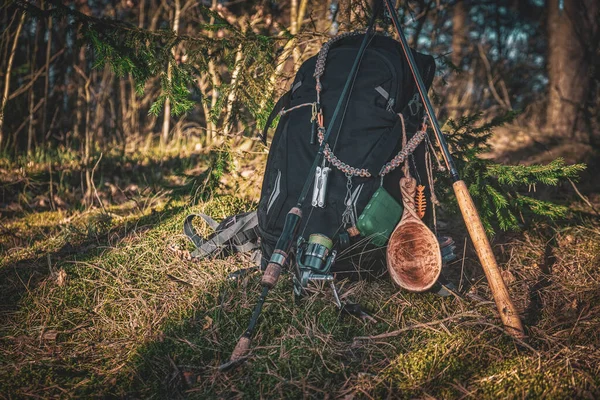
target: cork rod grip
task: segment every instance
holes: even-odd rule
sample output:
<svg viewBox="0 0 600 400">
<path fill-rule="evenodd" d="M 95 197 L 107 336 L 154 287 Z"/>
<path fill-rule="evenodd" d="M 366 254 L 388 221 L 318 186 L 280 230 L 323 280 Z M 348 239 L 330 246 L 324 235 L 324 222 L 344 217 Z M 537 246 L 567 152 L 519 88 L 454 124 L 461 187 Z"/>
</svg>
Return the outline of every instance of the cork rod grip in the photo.
<svg viewBox="0 0 600 400">
<path fill-rule="evenodd" d="M 251 341 L 250 337 L 242 336 L 239 340 L 231 355 L 230 360 L 233 361 L 237 361 L 243 357 L 248 353 L 250 347 Z"/>
<path fill-rule="evenodd" d="M 479 215 L 464 181 L 460 180 L 453 184 L 453 188 L 464 220 L 487 279 L 503 323 L 507 329 L 508 333 L 515 338 L 522 338 L 525 336 L 522 324 L 517 312 L 511 300 L 506 286 L 503 280 Z"/>
<path fill-rule="evenodd" d="M 270 262 L 267 267 L 264 273 L 262 278 L 261 283 L 264 287 L 268 287 L 269 289 L 273 288 L 276 284 L 280 276 L 282 269 L 282 267 L 276 263 Z"/>
</svg>

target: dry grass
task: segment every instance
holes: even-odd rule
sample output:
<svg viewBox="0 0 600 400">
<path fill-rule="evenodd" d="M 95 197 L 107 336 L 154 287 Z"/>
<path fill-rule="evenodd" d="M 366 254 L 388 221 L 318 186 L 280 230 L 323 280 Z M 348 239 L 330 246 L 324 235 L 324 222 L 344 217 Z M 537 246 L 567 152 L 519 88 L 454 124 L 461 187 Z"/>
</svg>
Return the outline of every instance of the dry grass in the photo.
<svg viewBox="0 0 600 400">
<path fill-rule="evenodd" d="M 249 361 L 234 371 L 222 374 L 217 367 L 226 360 L 247 323 L 260 289 L 258 273 L 237 282 L 227 280 L 227 273 L 251 265 L 242 255 L 194 264 L 167 250 L 172 243 L 187 246 L 181 235 L 181 221 L 189 211 L 203 211 L 217 218 L 253 207 L 251 203 L 232 196 L 217 197 L 191 208 L 185 199 L 165 202 L 166 196 L 139 208 L 134 200 L 100 211 L 77 212 L 51 211 L 28 214 L 2 222 L 2 259 L 0 267 L 0 398 L 58 397 L 194 398 L 541 398 L 599 398 L 600 390 L 600 222 L 591 219 L 559 225 L 542 225 L 505 240 L 497 249 L 510 289 L 528 332 L 527 342 L 515 341 L 502 330 L 489 290 L 469 252 L 464 267 L 460 261 L 447 268 L 448 278 L 461 287 L 461 295 L 442 298 L 433 294 L 412 294 L 396 290 L 387 279 L 343 283 L 343 293 L 368 309 L 378 322 L 370 323 L 339 314 L 328 291 L 322 288 L 295 305 L 290 280 L 285 276 L 268 297 Z"/>
</svg>

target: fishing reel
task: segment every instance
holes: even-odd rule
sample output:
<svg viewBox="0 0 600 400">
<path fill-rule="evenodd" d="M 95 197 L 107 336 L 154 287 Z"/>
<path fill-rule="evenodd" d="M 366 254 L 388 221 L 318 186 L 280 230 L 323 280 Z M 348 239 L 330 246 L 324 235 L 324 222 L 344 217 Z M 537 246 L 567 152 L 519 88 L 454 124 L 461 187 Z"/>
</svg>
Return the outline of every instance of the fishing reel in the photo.
<svg viewBox="0 0 600 400">
<path fill-rule="evenodd" d="M 310 235 L 307 242 L 303 237 L 298 238 L 296 254 L 296 273 L 293 279 L 295 296 L 299 297 L 303 294 L 311 281 L 319 281 L 329 283 L 333 290 L 336 303 L 341 306 L 334 283 L 334 277 L 330 272 L 337 254 L 337 250 L 332 250 L 333 246 L 332 240 L 323 234 L 316 233 Z"/>
</svg>

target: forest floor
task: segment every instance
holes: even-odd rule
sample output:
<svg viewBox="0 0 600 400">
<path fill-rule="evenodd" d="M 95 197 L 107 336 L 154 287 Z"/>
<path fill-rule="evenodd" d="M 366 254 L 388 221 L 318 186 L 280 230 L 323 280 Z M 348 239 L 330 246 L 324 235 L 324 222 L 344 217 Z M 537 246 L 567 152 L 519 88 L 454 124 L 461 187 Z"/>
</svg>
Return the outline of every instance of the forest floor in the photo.
<svg viewBox="0 0 600 400">
<path fill-rule="evenodd" d="M 235 155 L 235 173 L 221 176 L 212 156 L 199 152 L 192 154 L 145 154 L 125 157 L 105 156 L 96 171 L 96 206 L 88 209 L 76 203 L 82 170 L 65 156 L 25 161 L 1 161 L 0 278 L 0 398 L 96 397 L 143 398 L 386 398 L 600 398 L 600 226 L 598 192 L 583 191 L 586 202 L 576 195 L 558 197 L 572 207 L 568 218 L 527 227 L 523 232 L 495 236 L 494 249 L 527 333 L 526 341 L 516 340 L 504 333 L 487 284 L 461 227 L 454 230 L 461 257 L 447 267 L 447 277 L 458 289 L 458 294 L 445 297 L 399 291 L 386 279 L 342 283 L 344 295 L 363 305 L 375 319 L 373 323 L 340 314 L 328 290 L 318 290 L 295 306 L 290 279 L 283 277 L 266 302 L 249 359 L 235 371 L 219 372 L 218 366 L 227 360 L 239 336 L 243 333 L 259 293 L 260 277 L 257 273 L 232 282 L 227 274 L 252 264 L 245 254 L 203 262 L 188 261 L 183 250 L 191 248 L 182 235 L 182 220 L 189 212 L 204 212 L 217 219 L 255 207 L 260 180 L 260 159 L 250 164 Z"/>
</svg>

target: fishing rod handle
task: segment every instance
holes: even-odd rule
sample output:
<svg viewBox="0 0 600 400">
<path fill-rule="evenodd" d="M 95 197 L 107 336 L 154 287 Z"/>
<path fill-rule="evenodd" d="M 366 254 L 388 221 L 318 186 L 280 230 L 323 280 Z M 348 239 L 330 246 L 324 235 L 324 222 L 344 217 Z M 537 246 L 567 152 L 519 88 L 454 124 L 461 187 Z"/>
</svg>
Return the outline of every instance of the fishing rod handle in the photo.
<svg viewBox="0 0 600 400">
<path fill-rule="evenodd" d="M 248 353 L 251 343 L 251 338 L 245 336 L 241 336 L 239 340 L 234 349 L 230 357 L 230 361 L 233 362 L 237 361 L 243 357 Z"/>
<path fill-rule="evenodd" d="M 299 223 L 302 217 L 302 210 L 298 207 L 293 207 L 288 213 L 286 217 L 283 230 L 277 242 L 266 269 L 263 275 L 261 283 L 263 287 L 273 288 L 276 284 L 278 280 L 282 270 L 285 266 L 287 262 L 289 252 L 295 239 L 300 224 Z"/>
<path fill-rule="evenodd" d="M 271 260 L 268 264 L 266 269 L 262 276 L 261 285 L 270 289 L 274 287 L 278 281 L 281 274 L 282 268 L 285 263 L 287 259 L 287 254 L 279 250 L 275 250 L 272 255 Z M 277 260 L 273 261 L 276 256 Z"/>
<path fill-rule="evenodd" d="M 510 335 L 516 338 L 521 339 L 525 337 L 523 327 L 515 306 L 512 302 L 506 286 L 503 280 L 489 241 L 475 205 L 464 181 L 461 180 L 454 182 L 453 187 L 458 203 L 460 209 L 468 231 L 489 284 L 494 299 L 502 321 Z"/>
</svg>

